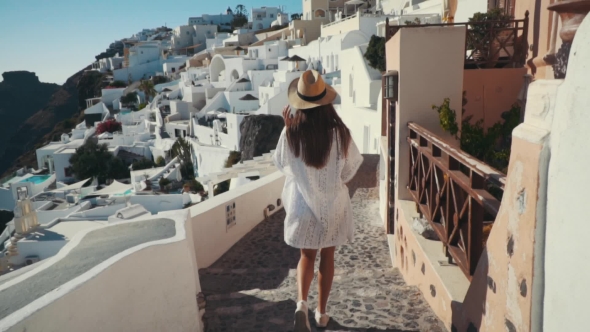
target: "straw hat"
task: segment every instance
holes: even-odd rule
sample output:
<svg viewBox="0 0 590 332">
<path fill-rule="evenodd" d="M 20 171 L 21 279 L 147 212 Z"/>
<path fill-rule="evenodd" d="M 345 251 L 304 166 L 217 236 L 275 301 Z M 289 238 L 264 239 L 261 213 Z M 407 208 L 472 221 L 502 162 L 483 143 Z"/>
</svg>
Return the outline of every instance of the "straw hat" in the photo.
<svg viewBox="0 0 590 332">
<path fill-rule="evenodd" d="M 336 98 L 337 93 L 331 86 L 325 83 L 320 73 L 314 70 L 308 70 L 302 73 L 301 77 L 294 80 L 291 83 L 288 90 L 288 98 L 291 106 L 297 109 L 308 109 L 329 104 Z"/>
</svg>

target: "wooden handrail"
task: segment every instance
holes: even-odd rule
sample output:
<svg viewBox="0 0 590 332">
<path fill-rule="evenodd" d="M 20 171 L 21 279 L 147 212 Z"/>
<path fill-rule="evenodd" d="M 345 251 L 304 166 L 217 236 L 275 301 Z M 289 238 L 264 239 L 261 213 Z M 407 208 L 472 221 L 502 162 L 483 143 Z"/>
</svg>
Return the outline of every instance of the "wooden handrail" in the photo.
<svg viewBox="0 0 590 332">
<path fill-rule="evenodd" d="M 500 201 L 487 191 L 487 184 L 503 190 L 507 176 L 448 143 L 423 127 L 415 123 L 407 123 L 410 134 L 407 140 L 410 147 L 409 161 L 410 165 L 408 189 L 422 216 L 427 219 L 441 240 L 446 256 L 460 267 L 470 280 L 485 245 L 484 224 L 493 223 L 500 208 Z"/>
</svg>

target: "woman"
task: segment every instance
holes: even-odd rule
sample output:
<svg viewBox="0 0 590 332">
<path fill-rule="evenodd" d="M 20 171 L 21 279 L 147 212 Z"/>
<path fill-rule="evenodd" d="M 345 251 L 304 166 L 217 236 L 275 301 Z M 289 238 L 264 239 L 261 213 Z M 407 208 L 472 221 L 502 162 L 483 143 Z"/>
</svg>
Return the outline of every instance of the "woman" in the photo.
<svg viewBox="0 0 590 332">
<path fill-rule="evenodd" d="M 320 74 L 314 70 L 308 70 L 291 83 L 288 92 L 289 104 L 298 111 L 292 112 L 289 106 L 284 108 L 285 127 L 280 137 L 274 157 L 275 164 L 286 176 L 283 194 L 283 200 L 286 213 L 285 226 L 285 242 L 289 245 L 300 249 L 301 253 L 297 274 L 298 292 L 298 301 L 295 316 L 295 332 L 310 331 L 307 301 L 309 288 L 314 276 L 314 263 L 318 249 L 321 259 L 318 277 L 319 295 L 315 316 L 317 327 L 326 327 L 330 318 L 325 312 L 334 274 L 334 257 L 335 247 L 352 240 L 354 231 L 349 191 L 345 184 L 352 179 L 363 160 L 346 126 L 331 105 L 336 96 L 335 90 L 324 82 Z"/>
</svg>

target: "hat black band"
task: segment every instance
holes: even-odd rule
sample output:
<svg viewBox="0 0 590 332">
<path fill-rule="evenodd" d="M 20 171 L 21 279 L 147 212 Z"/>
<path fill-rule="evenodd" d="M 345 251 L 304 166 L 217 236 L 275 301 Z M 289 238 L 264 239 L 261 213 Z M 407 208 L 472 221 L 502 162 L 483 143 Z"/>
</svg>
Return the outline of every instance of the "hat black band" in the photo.
<svg viewBox="0 0 590 332">
<path fill-rule="evenodd" d="M 314 96 L 307 96 L 303 95 L 297 91 L 297 94 L 299 98 L 305 101 L 309 102 L 313 102 L 318 101 L 325 97 L 327 92 L 327 91 L 326 87 L 323 92 L 318 95 Z"/>
</svg>

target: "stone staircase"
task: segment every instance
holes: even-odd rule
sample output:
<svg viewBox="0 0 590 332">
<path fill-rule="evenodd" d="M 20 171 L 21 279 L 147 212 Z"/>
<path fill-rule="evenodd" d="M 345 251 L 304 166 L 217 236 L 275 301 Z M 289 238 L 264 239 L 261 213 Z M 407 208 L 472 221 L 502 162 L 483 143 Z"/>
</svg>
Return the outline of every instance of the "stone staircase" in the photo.
<svg viewBox="0 0 590 332">
<path fill-rule="evenodd" d="M 431 332 L 446 331 L 444 326 L 433 313 L 417 288 L 406 285 L 400 273 L 392 267 L 388 245 L 378 213 L 377 188 L 351 188 L 356 231 L 354 242 L 337 249 L 335 277 L 327 311 L 333 317 L 325 331 L 427 331 Z M 283 242 L 283 229 L 284 211 L 281 210 L 255 228 L 210 267 L 199 271 L 202 289 L 206 302 L 204 318 L 206 331 L 292 331 L 297 292 L 296 279 L 296 268 L 299 256 L 299 251 L 288 246 Z M 311 327 L 315 330 L 312 312 L 317 304 L 317 271 L 309 295 Z"/>
</svg>

